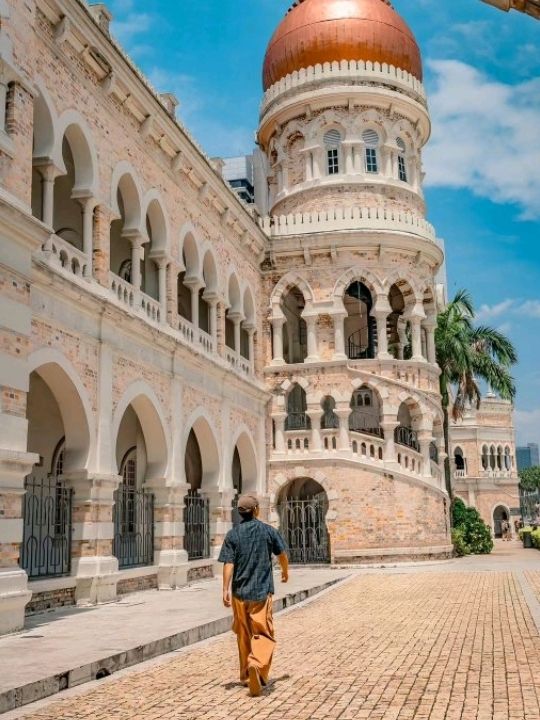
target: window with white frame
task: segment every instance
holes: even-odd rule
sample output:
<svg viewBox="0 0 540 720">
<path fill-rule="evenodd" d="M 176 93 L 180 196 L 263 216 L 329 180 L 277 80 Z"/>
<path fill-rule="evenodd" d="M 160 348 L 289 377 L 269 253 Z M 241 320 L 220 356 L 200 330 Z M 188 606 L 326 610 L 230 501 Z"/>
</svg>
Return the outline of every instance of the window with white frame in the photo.
<svg viewBox="0 0 540 720">
<path fill-rule="evenodd" d="M 339 173 L 340 158 L 339 158 L 342 139 L 338 130 L 333 129 L 326 132 L 324 136 L 324 145 L 326 150 L 327 160 L 327 169 L 328 175 L 334 175 Z"/>
<path fill-rule="evenodd" d="M 362 137 L 365 144 L 365 168 L 366 172 L 375 174 L 379 172 L 378 151 L 379 141 L 379 137 L 376 131 L 371 129 L 363 131 Z"/>
<path fill-rule="evenodd" d="M 405 159 L 406 147 L 404 142 L 401 138 L 397 138 L 396 143 L 399 151 L 398 158 L 398 176 L 400 181 L 406 182 L 408 181 L 406 161 Z"/>
</svg>

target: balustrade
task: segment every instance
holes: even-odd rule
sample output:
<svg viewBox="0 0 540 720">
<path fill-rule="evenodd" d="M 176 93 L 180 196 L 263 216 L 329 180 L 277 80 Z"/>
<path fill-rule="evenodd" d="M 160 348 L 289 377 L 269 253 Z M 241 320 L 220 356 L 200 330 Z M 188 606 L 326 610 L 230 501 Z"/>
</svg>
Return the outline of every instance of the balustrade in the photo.
<svg viewBox="0 0 540 720">
<path fill-rule="evenodd" d="M 417 452 L 412 449 L 408 450 L 404 449 L 406 446 L 401 446 L 397 454 L 397 461 L 403 470 L 418 475 L 422 475 L 422 456 Z"/>
<path fill-rule="evenodd" d="M 81 278 L 87 276 L 89 260 L 86 254 L 67 241 L 57 235 L 52 234 L 44 247 L 44 253 L 53 267 L 58 268 L 71 275 Z"/>
<path fill-rule="evenodd" d="M 147 315 L 148 319 L 154 322 L 160 322 L 161 316 L 161 306 L 159 302 L 141 291 L 140 293 L 141 303 L 141 308 L 143 312 Z"/>
<path fill-rule="evenodd" d="M 124 280 L 115 274 L 111 272 L 109 274 L 109 279 L 110 289 L 118 301 L 130 308 L 134 308 L 135 304 L 135 289 L 132 284 Z"/>
</svg>

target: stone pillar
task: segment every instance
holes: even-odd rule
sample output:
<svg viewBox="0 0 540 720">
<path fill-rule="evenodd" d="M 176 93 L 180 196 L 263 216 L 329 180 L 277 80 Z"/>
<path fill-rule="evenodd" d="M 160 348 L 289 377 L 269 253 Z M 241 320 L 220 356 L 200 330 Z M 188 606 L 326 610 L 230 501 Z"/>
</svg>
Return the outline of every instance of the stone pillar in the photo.
<svg viewBox="0 0 540 720">
<path fill-rule="evenodd" d="M 344 321 L 346 314 L 339 313 L 333 315 L 334 331 L 334 353 L 333 360 L 343 360 L 348 358 L 345 352 Z"/>
<path fill-rule="evenodd" d="M 255 370 L 255 335 L 256 329 L 254 325 L 247 325 L 245 329 L 248 333 L 249 345 L 249 352 L 248 350 L 249 357 L 249 361 L 251 366 L 251 370 L 254 374 Z"/>
<path fill-rule="evenodd" d="M 271 417 L 274 422 L 275 434 L 275 446 L 274 453 L 285 454 L 286 450 L 285 429 L 285 422 L 287 415 L 284 413 L 273 413 Z"/>
<path fill-rule="evenodd" d="M 353 148 L 351 144 L 343 143 L 342 146 L 344 150 L 344 154 L 345 156 L 344 160 L 345 168 L 345 172 L 348 176 L 354 173 L 353 154 Z"/>
<path fill-rule="evenodd" d="M 312 430 L 311 431 L 311 435 L 310 452 L 319 452 L 322 450 L 321 429 L 320 430 L 322 416 L 323 412 L 320 403 L 318 403 L 314 406 L 308 405 L 307 414 L 310 418 Z"/>
<path fill-rule="evenodd" d="M 384 308 L 376 307 L 372 314 L 375 318 L 377 323 L 377 338 L 378 342 L 377 347 L 377 359 L 389 359 L 392 357 L 388 351 L 387 319 L 391 311 L 390 307 L 387 302 L 388 307 Z"/>
<path fill-rule="evenodd" d="M 39 456 L 20 451 L 0 449 L 0 515 L 1 519 L 0 550 L 0 635 L 21 630 L 24 626 L 25 608 L 33 593 L 28 588 L 28 578 L 26 572 L 19 567 L 20 549 L 23 537 L 22 503 L 25 492 L 25 476 L 30 472 L 33 464 L 39 461 Z"/>
<path fill-rule="evenodd" d="M 273 357 L 270 365 L 281 365 L 286 364 L 283 355 L 283 326 L 285 322 L 285 315 L 270 317 L 270 322 L 272 323 L 273 331 Z"/>
<path fill-rule="evenodd" d="M 72 552 L 72 573 L 77 579 L 75 598 L 77 605 L 82 606 L 111 602 L 116 598 L 116 588 L 118 580 L 118 560 L 113 554 L 114 525 L 113 518 L 114 494 L 121 481 L 121 477 L 117 475 L 92 474 L 85 471 L 72 471 L 65 474 L 66 483 L 73 489 L 72 517 L 73 521 Z"/>
<path fill-rule="evenodd" d="M 6 129 L 6 111 L 8 91 L 8 86 L 6 80 L 0 76 L 0 132 L 5 133 Z"/>
<path fill-rule="evenodd" d="M 421 333 L 422 321 L 425 320 L 425 315 L 422 304 L 418 303 L 413 309 L 410 315 L 410 319 L 412 332 L 412 361 L 425 362 L 425 359 L 422 354 L 422 346 Z"/>
<path fill-rule="evenodd" d="M 141 269 L 141 262 L 143 255 L 143 244 L 141 235 L 137 235 L 137 236 L 129 238 L 131 245 L 131 261 L 132 265 L 131 272 L 131 283 L 136 290 L 140 291 L 142 282 Z"/>
<path fill-rule="evenodd" d="M 58 172 L 55 166 L 51 164 L 39 168 L 42 178 L 42 220 L 45 225 L 53 230 L 54 210 L 54 190 L 55 180 L 58 174 Z"/>
<path fill-rule="evenodd" d="M 423 324 L 424 329 L 426 330 L 427 342 L 427 359 L 429 363 L 435 365 L 437 362 L 436 354 L 435 335 L 435 330 L 437 326 L 436 318 L 428 318 Z"/>
<path fill-rule="evenodd" d="M 434 439 L 431 431 L 420 431 L 418 434 L 418 439 L 420 447 L 420 452 L 422 456 L 422 476 L 426 478 L 431 478 L 432 476 L 431 468 L 430 447 Z"/>
<path fill-rule="evenodd" d="M 200 489 L 200 495 L 209 499 L 210 511 L 210 558 L 217 561 L 218 556 L 224 539 L 227 532 L 232 527 L 231 518 L 231 511 L 232 501 L 237 491 L 233 488 L 229 488 L 221 490 L 217 488 L 207 489 Z M 215 569 L 217 572 L 218 567 L 217 563 Z"/>
<path fill-rule="evenodd" d="M 111 224 L 113 220 L 112 212 L 105 205 L 101 204 L 95 208 L 94 215 L 93 261 L 93 275 L 99 284 L 107 288 L 109 287 L 110 259 L 110 234 Z"/>
<path fill-rule="evenodd" d="M 87 279 L 91 279 L 93 274 L 93 258 L 94 236 L 94 216 L 96 205 L 96 200 L 92 197 L 78 199 L 82 207 L 83 217 L 83 251 L 87 258 L 87 263 L 85 267 L 84 276 Z"/>
<path fill-rule="evenodd" d="M 347 405 L 346 407 L 342 406 L 341 407 L 337 406 L 334 412 L 335 412 L 339 419 L 339 438 L 338 449 L 341 451 L 350 451 L 349 422 L 349 417 L 351 413 L 351 408 Z"/>
<path fill-rule="evenodd" d="M 167 323 L 167 300 L 168 296 L 167 287 L 167 272 L 170 260 L 164 256 L 156 260 L 158 267 L 159 300 L 161 308 L 161 323 Z"/>
<path fill-rule="evenodd" d="M 210 308 L 210 334 L 211 336 L 217 344 L 218 326 L 218 314 L 217 310 L 218 306 L 218 298 L 216 294 L 211 294 L 213 295 L 206 298 Z"/>
<path fill-rule="evenodd" d="M 399 423 L 395 417 L 385 417 L 381 423 L 381 426 L 384 432 L 384 460 L 386 465 L 392 467 L 397 467 L 397 460 L 394 435 Z"/>
<path fill-rule="evenodd" d="M 165 479 L 157 478 L 146 481 L 145 487 L 155 495 L 154 513 L 155 541 L 154 553 L 155 563 L 158 567 L 158 590 L 169 590 L 184 586 L 188 581 L 188 555 L 184 548 L 184 499 L 190 487 L 185 483 L 168 486 Z"/>
<path fill-rule="evenodd" d="M 306 323 L 307 329 L 307 356 L 304 362 L 319 362 L 318 344 L 317 337 L 317 327 L 318 315 L 307 315 L 303 314 L 302 316 Z"/>
</svg>

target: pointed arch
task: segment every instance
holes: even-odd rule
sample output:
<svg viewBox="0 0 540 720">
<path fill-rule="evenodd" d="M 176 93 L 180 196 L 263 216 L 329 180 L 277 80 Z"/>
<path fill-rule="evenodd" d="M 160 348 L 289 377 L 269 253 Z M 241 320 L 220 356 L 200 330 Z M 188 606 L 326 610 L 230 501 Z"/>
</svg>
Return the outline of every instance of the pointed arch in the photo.
<svg viewBox="0 0 540 720">
<path fill-rule="evenodd" d="M 152 251 L 162 254 L 168 254 L 170 239 L 168 218 L 160 195 L 156 189 L 151 189 L 145 196 L 142 203 L 142 215 L 147 225 L 146 229 L 151 239 L 151 246 Z"/>
<path fill-rule="evenodd" d="M 214 426 L 214 421 L 203 408 L 197 408 L 188 419 L 185 425 L 185 431 L 183 441 L 183 454 L 185 455 L 190 434 L 193 430 L 198 444 L 201 450 L 202 470 L 202 485 L 201 489 L 206 490 L 218 487 L 221 464 L 218 442 L 217 439 L 219 435 Z"/>
<path fill-rule="evenodd" d="M 307 304 L 313 303 L 315 299 L 313 291 L 307 280 L 297 271 L 293 270 L 282 277 L 278 282 L 271 293 L 270 306 L 279 305 L 284 297 L 292 287 L 297 287 L 302 293 Z"/>
<path fill-rule="evenodd" d="M 229 273 L 227 285 L 227 301 L 230 312 L 239 313 L 243 315 L 243 300 L 238 277 L 235 270 L 231 269 Z"/>
<path fill-rule="evenodd" d="M 34 100 L 33 109 L 33 155 L 34 163 L 45 162 L 52 162 L 58 165 L 58 156 L 54 155 L 57 150 L 58 121 L 53 102 L 47 90 L 41 81 L 38 80 L 36 84 L 38 92 Z"/>
<path fill-rule="evenodd" d="M 376 275 L 370 271 L 356 266 L 345 271 L 338 279 L 334 287 L 332 294 L 335 301 L 339 300 L 343 300 L 346 291 L 352 283 L 357 281 L 362 283 L 368 288 L 372 295 L 374 303 L 378 295 L 383 292 L 382 284 Z"/>
<path fill-rule="evenodd" d="M 213 249 L 209 245 L 203 249 L 204 253 L 202 267 L 203 265 L 203 277 L 205 288 L 205 293 L 220 293 L 220 286 L 218 272 L 218 266 Z"/>
<path fill-rule="evenodd" d="M 114 169 L 111 181 L 111 209 L 114 215 L 118 218 L 124 217 L 124 231 L 131 231 L 144 232 L 142 218 L 142 194 L 141 183 L 133 167 L 127 161 L 121 161 Z"/>
<path fill-rule="evenodd" d="M 233 437 L 233 447 L 237 447 L 240 458 L 242 474 L 242 492 L 248 492 L 257 493 L 259 488 L 258 486 L 259 470 L 257 459 L 257 452 L 256 447 L 250 432 L 246 425 L 242 424 L 238 429 Z"/>
<path fill-rule="evenodd" d="M 250 325 L 256 325 L 256 316 L 255 303 L 253 298 L 253 294 L 250 286 L 246 285 L 243 295 L 243 304 L 244 314 L 246 322 Z"/>
</svg>

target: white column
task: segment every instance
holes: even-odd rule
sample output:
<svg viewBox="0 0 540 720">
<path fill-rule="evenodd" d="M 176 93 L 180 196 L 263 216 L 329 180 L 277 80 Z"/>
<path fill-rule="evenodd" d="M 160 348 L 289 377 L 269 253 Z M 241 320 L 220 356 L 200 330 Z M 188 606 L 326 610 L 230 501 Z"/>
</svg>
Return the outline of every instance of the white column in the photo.
<svg viewBox="0 0 540 720">
<path fill-rule="evenodd" d="M 53 228 L 54 212 L 54 185 L 57 172 L 53 165 L 49 165 L 39 169 L 42 175 L 42 220 L 45 225 L 50 228 Z"/>
<path fill-rule="evenodd" d="M 404 354 L 405 348 L 407 344 L 407 332 L 406 325 L 400 325 L 398 320 L 398 334 L 399 338 L 398 357 L 399 361 L 404 359 Z"/>
<path fill-rule="evenodd" d="M 285 413 L 281 413 L 277 414 L 273 414 L 272 418 L 274 422 L 275 434 L 275 452 L 277 453 L 284 454 L 286 450 L 285 435 L 285 431 L 284 431 L 286 415 Z"/>
<path fill-rule="evenodd" d="M 131 275 L 132 285 L 138 290 L 140 290 L 142 278 L 141 275 L 141 262 L 143 254 L 142 238 L 139 236 L 135 238 L 130 238 L 132 252 L 131 253 L 132 271 Z"/>
<path fill-rule="evenodd" d="M 344 328 L 344 322 L 346 315 L 342 314 L 336 314 L 333 316 L 334 328 L 334 343 L 335 347 L 333 360 L 342 360 L 347 358 L 345 351 Z"/>
<path fill-rule="evenodd" d="M 399 424 L 396 419 L 392 418 L 392 419 L 382 421 L 381 426 L 384 432 L 384 459 L 385 463 L 396 463 L 396 454 L 394 434 L 396 428 Z"/>
<path fill-rule="evenodd" d="M 434 439 L 432 435 L 431 431 L 421 431 L 418 437 L 423 466 L 422 473 L 423 477 L 432 477 L 431 466 L 430 449 L 431 443 Z"/>
<path fill-rule="evenodd" d="M 318 362 L 319 360 L 317 336 L 317 326 L 318 316 L 314 315 L 303 316 L 306 323 L 307 331 L 307 351 L 308 355 L 305 362 Z"/>
<path fill-rule="evenodd" d="M 377 359 L 387 359 L 391 357 L 388 351 L 387 321 L 388 316 L 386 311 L 376 311 L 372 314 L 375 316 L 377 324 L 377 334 L 378 342 Z"/>
<path fill-rule="evenodd" d="M 251 367 L 251 371 L 254 372 L 255 370 L 255 355 L 254 338 L 256 330 L 255 326 L 249 326 L 247 329 L 249 340 L 249 359 Z"/>
<path fill-rule="evenodd" d="M 305 180 L 310 182 L 313 178 L 312 167 L 312 156 L 311 151 L 306 151 L 304 155 L 305 167 Z"/>
<path fill-rule="evenodd" d="M 197 329 L 199 328 L 199 294 L 200 286 L 197 282 L 196 284 L 189 285 L 191 293 L 191 321 L 194 328 Z"/>
<path fill-rule="evenodd" d="M 285 364 L 283 353 L 283 326 L 285 322 L 285 317 L 274 317 L 270 319 L 273 329 L 273 354 L 272 365 L 281 365 Z"/>
<path fill-rule="evenodd" d="M 437 362 L 436 356 L 435 331 L 437 324 L 435 320 L 429 319 L 424 323 L 424 327 L 426 331 L 427 341 L 427 359 L 429 363 L 434 364 Z"/>
<path fill-rule="evenodd" d="M 91 278 L 93 273 L 93 257 L 94 213 L 96 205 L 95 199 L 91 197 L 80 199 L 83 212 L 83 251 L 86 256 L 88 261 L 85 267 L 84 278 Z"/>
<path fill-rule="evenodd" d="M 322 412 L 320 405 L 315 406 L 317 407 L 310 409 L 308 406 L 307 415 L 309 416 L 311 423 L 311 434 L 310 451 L 315 452 L 321 451 L 322 447 L 321 435 L 320 428 Z"/>
<path fill-rule="evenodd" d="M 345 408 L 336 408 L 334 412 L 335 412 L 339 419 L 339 440 L 338 449 L 341 451 L 350 451 L 349 428 L 349 416 L 351 412 L 350 406 Z"/>
<path fill-rule="evenodd" d="M 6 127 L 7 96 L 8 90 L 7 83 L 3 80 L 0 80 L 0 131 L 5 133 Z"/>
<path fill-rule="evenodd" d="M 217 315 L 218 297 L 209 300 L 210 312 L 210 335 L 217 341 L 217 335 L 218 319 Z"/>
<path fill-rule="evenodd" d="M 345 159 L 345 171 L 347 175 L 353 174 L 354 170 L 353 159 L 352 145 L 343 145 L 344 149 Z"/>
<path fill-rule="evenodd" d="M 161 322 L 166 324 L 167 318 L 167 279 L 169 262 L 168 258 L 161 258 L 157 260 L 158 268 L 159 299 L 161 309 Z"/>
</svg>

